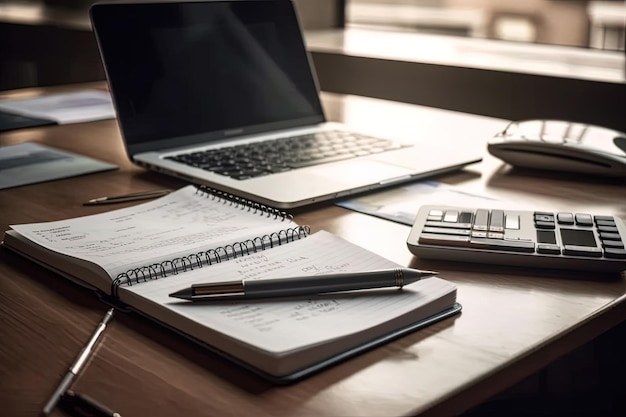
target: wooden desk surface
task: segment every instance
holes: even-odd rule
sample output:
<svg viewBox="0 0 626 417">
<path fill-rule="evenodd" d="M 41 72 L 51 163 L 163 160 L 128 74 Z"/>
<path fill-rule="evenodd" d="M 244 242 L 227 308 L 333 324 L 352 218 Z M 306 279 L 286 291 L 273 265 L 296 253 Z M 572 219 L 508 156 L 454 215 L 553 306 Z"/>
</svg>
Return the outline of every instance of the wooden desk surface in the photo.
<svg viewBox="0 0 626 417">
<path fill-rule="evenodd" d="M 297 211 L 296 220 L 317 230 L 324 228 L 407 266 L 438 269 L 444 277 L 456 283 L 463 313 L 334 367 L 292 386 L 274 387 L 143 318 L 119 313 L 110 325 L 95 356 L 73 385 L 126 416 L 202 416 L 241 415 L 274 416 L 347 416 L 446 415 L 462 412 L 517 382 L 622 321 L 626 314 L 626 279 L 611 279 L 596 273 L 555 272 L 418 260 L 409 253 L 405 244 L 408 227 L 329 205 Z M 6 250 L 0 248 L 0 404 L 4 416 L 36 416 L 106 311 L 106 307 L 91 293 Z M 0 191 L 0 229 L 6 230 L 9 224 L 52 220 L 95 213 L 122 206 L 81 206 L 82 202 L 94 197 L 155 188 L 183 186 L 182 182 L 134 167 L 126 160 L 115 120 L 23 130 L 0 134 L 0 147 L 30 140 L 118 163 L 120 170 Z M 437 178 L 466 190 L 568 210 L 610 213 L 626 218 L 625 182 L 555 174 L 545 175 L 513 170 L 487 155 L 484 161 L 463 171 Z M 324 95 L 330 119 L 343 119 L 370 129 L 420 136 L 434 110 L 370 99 Z M 503 121 L 477 118 L 475 128 L 491 130 Z M 41 90 L 7 93 L 0 97 L 34 94 Z M 64 415 L 59 409 L 53 415 Z"/>
</svg>

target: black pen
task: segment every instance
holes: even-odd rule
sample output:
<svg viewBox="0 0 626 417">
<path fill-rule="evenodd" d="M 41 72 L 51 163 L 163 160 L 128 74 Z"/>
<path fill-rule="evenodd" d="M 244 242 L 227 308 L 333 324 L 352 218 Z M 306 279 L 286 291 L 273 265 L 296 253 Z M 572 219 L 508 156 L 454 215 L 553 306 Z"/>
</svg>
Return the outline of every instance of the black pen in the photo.
<svg viewBox="0 0 626 417">
<path fill-rule="evenodd" d="M 107 323 L 111 320 L 114 309 L 112 308 L 107 311 L 104 317 L 95 330 L 86 346 L 84 347 L 67 373 L 42 410 L 42 415 L 48 415 L 54 408 L 61 397 L 68 389 L 76 376 L 83 367 L 94 351 L 97 343 L 106 328 Z"/>
<path fill-rule="evenodd" d="M 70 390 L 69 390 L 61 397 L 61 405 L 71 413 L 74 415 L 82 417 L 122 417 L 119 413 L 113 411 L 101 403 L 87 395 Z"/>
<path fill-rule="evenodd" d="M 140 192 L 116 196 L 101 197 L 89 200 L 82 205 L 88 205 L 109 204 L 125 202 L 159 197 L 169 194 L 172 191 L 168 189 L 163 189 L 161 190 L 156 190 Z"/>
<path fill-rule="evenodd" d="M 213 283 L 197 284 L 170 294 L 168 296 L 191 301 L 200 301 L 213 299 L 236 298 L 256 298 L 294 296 L 389 287 L 401 287 L 416 282 L 423 278 L 435 275 L 438 272 L 403 268 L 382 270 L 354 273 L 343 273 L 272 279 L 250 280 L 239 280 Z"/>
</svg>

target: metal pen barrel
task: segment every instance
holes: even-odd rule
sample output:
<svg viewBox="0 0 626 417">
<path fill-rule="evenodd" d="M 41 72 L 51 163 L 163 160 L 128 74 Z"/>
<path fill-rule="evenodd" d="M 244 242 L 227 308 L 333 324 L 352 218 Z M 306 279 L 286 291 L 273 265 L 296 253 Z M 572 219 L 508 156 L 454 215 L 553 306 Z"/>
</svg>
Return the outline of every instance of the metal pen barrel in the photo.
<svg viewBox="0 0 626 417">
<path fill-rule="evenodd" d="M 355 274 L 331 274 L 283 279 L 251 280 L 245 281 L 244 286 L 244 291 L 245 295 L 257 297 L 272 297 L 347 291 L 362 289 L 369 289 L 387 287 L 402 287 L 405 283 L 402 277 L 402 270 L 396 269 L 392 271 L 388 270 L 384 271 L 372 271 Z"/>
<path fill-rule="evenodd" d="M 435 271 L 425 271 L 406 268 L 396 268 L 392 269 L 361 272 L 342 273 L 271 279 L 224 281 L 215 283 L 193 284 L 192 286 L 170 294 L 173 297 L 192 301 L 196 300 L 226 298 L 263 298 L 319 294 L 358 290 L 395 287 L 399 288 L 417 281 L 425 277 L 436 275 Z"/>
</svg>

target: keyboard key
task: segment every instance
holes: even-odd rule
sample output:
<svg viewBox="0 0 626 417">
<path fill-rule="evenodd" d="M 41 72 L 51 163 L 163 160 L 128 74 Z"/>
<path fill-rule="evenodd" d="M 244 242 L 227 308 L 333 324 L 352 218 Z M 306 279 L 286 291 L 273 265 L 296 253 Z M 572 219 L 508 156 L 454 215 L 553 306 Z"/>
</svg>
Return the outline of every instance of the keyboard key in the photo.
<svg viewBox="0 0 626 417">
<path fill-rule="evenodd" d="M 492 210 L 491 215 L 490 221 L 489 228 L 490 231 L 499 232 L 503 232 L 504 230 L 504 211 L 502 210 Z"/>
<path fill-rule="evenodd" d="M 556 224 L 554 222 L 536 221 L 535 223 L 535 227 L 539 229 L 554 229 L 556 228 Z"/>
<path fill-rule="evenodd" d="M 614 233 L 600 232 L 600 238 L 603 240 L 615 240 L 620 241 L 621 239 L 621 237 L 619 233 Z"/>
<path fill-rule="evenodd" d="M 444 213 L 443 210 L 430 210 L 428 214 L 427 220 L 430 221 L 441 221 Z"/>
<path fill-rule="evenodd" d="M 618 233 L 618 228 L 615 226 L 598 226 L 597 228 L 599 232 L 614 233 Z"/>
<path fill-rule="evenodd" d="M 614 218 L 611 216 L 596 215 L 595 217 L 594 215 L 594 219 L 596 222 L 601 221 L 609 221 L 614 222 Z"/>
<path fill-rule="evenodd" d="M 461 212 L 459 216 L 458 223 L 463 224 L 468 224 L 471 228 L 471 224 L 473 219 L 473 213 L 471 212 Z"/>
<path fill-rule="evenodd" d="M 488 230 L 489 216 L 489 211 L 485 209 L 477 209 L 476 211 L 474 225 L 474 230 L 479 230 L 484 231 Z"/>
<path fill-rule="evenodd" d="M 571 245 L 565 245 L 563 249 L 563 254 L 566 255 L 575 256 L 598 257 L 602 257 L 602 249 L 596 247 L 592 247 Z"/>
<path fill-rule="evenodd" d="M 446 211 L 443 221 L 446 222 L 451 223 L 455 223 L 458 221 L 459 213 L 458 211 Z"/>
<path fill-rule="evenodd" d="M 614 240 L 602 240 L 602 243 L 603 247 L 608 248 L 617 248 L 619 249 L 624 248 L 624 244 L 622 241 Z"/>
<path fill-rule="evenodd" d="M 449 228 L 424 227 L 422 230 L 423 233 L 440 234 L 452 235 L 467 236 L 471 234 L 470 230 L 463 229 Z"/>
<path fill-rule="evenodd" d="M 456 229 L 471 229 L 472 224 L 466 223 L 455 223 L 452 225 L 448 223 L 441 221 L 432 221 L 428 220 L 425 222 L 425 226 L 434 227 L 441 227 L 446 228 L 453 227 Z"/>
<path fill-rule="evenodd" d="M 441 245 L 448 246 L 467 246 L 469 242 L 470 238 L 466 236 L 449 235 L 441 234 L 436 234 L 422 233 L 419 238 L 419 244 Z"/>
<path fill-rule="evenodd" d="M 537 247 L 537 252 L 543 254 L 547 254 L 560 255 L 561 253 L 561 249 L 558 245 L 554 244 L 538 244 Z"/>
<path fill-rule="evenodd" d="M 605 257 L 609 258 L 620 259 L 626 259 L 626 249 L 610 248 L 605 248 Z"/>
<path fill-rule="evenodd" d="M 575 221 L 577 225 L 584 226 L 593 226 L 593 220 L 591 215 L 587 214 L 576 213 L 575 217 Z"/>
<path fill-rule="evenodd" d="M 609 220 L 596 220 L 596 224 L 598 227 L 603 226 L 616 226 L 616 224 L 614 220 L 612 219 Z M 597 219 L 597 217 L 595 218 Z"/>
<path fill-rule="evenodd" d="M 536 228 L 547 229 L 554 229 L 556 226 L 554 214 L 550 213 L 538 212 L 534 212 L 534 222 Z"/>
<path fill-rule="evenodd" d="M 549 222 L 553 222 L 555 221 L 554 214 L 550 213 L 540 212 L 535 212 L 534 215 L 534 220 L 537 221 Z"/>
<path fill-rule="evenodd" d="M 557 220 L 559 224 L 565 224 L 569 225 L 574 224 L 574 217 L 572 213 L 564 212 L 559 212 L 557 215 Z"/>
<path fill-rule="evenodd" d="M 540 243 L 547 244 L 551 244 L 555 245 L 557 243 L 556 238 L 555 232 L 552 230 L 537 230 L 536 232 L 537 238 L 537 242 Z"/>
<path fill-rule="evenodd" d="M 520 226 L 520 220 L 518 215 L 506 214 L 505 223 L 505 229 L 514 230 L 519 230 Z"/>
</svg>

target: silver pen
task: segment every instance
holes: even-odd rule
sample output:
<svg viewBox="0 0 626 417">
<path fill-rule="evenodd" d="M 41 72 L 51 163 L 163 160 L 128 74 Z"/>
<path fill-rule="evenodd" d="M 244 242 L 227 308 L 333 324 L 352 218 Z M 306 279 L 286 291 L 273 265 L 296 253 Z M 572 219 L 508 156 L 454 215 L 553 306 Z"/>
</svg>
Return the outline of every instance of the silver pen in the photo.
<svg viewBox="0 0 626 417">
<path fill-rule="evenodd" d="M 200 301 L 216 299 L 264 298 L 318 294 L 377 288 L 394 287 L 400 288 L 426 277 L 437 275 L 437 272 L 403 268 L 390 269 L 355 273 L 344 273 L 273 279 L 251 280 L 241 280 L 212 283 L 196 284 L 173 293 L 168 296 L 191 301 Z"/>
<path fill-rule="evenodd" d="M 146 199 L 154 198 L 163 196 L 168 194 L 172 191 L 168 189 L 163 189 L 161 190 L 155 190 L 139 192 L 128 194 L 116 196 L 101 197 L 89 200 L 82 205 L 88 205 L 109 204 Z"/>
<path fill-rule="evenodd" d="M 62 397 L 71 385 L 74 379 L 90 357 L 94 350 L 98 341 L 106 328 L 107 323 L 111 320 L 114 309 L 112 308 L 107 311 L 104 317 L 95 330 L 86 346 L 82 350 L 69 370 L 64 377 L 59 385 L 43 408 L 42 413 L 44 415 L 48 415 L 55 407 L 60 398 Z"/>
</svg>

